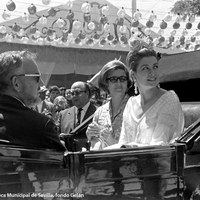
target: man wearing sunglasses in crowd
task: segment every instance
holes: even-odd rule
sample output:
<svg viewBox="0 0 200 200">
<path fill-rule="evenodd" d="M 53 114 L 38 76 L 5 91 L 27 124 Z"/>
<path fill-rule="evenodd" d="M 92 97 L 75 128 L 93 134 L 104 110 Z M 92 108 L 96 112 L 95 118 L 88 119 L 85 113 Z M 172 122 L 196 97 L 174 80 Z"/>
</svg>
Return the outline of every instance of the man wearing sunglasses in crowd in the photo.
<svg viewBox="0 0 200 200">
<path fill-rule="evenodd" d="M 40 101 L 39 96 L 39 90 L 42 83 L 40 78 L 41 74 L 35 61 L 35 55 L 28 51 L 8 51 L 0 54 L 0 140 L 4 140 L 11 144 L 23 146 L 30 148 L 51 149 L 59 151 L 65 151 L 64 147 L 60 142 L 55 124 L 50 118 L 37 112 L 32 109 Z"/>
<path fill-rule="evenodd" d="M 61 134 L 61 138 L 66 135 L 71 133 L 72 129 L 73 130 L 79 125 L 91 116 L 96 110 L 96 106 L 91 103 L 90 100 L 91 96 L 90 91 L 88 84 L 84 82 L 79 81 L 74 83 L 71 87 L 70 93 L 72 102 L 74 106 L 71 107 L 64 110 L 60 112 L 59 125 L 60 130 Z M 86 134 L 85 136 L 84 130 L 81 135 L 87 139 Z M 71 147 L 67 147 L 68 149 Z"/>
</svg>

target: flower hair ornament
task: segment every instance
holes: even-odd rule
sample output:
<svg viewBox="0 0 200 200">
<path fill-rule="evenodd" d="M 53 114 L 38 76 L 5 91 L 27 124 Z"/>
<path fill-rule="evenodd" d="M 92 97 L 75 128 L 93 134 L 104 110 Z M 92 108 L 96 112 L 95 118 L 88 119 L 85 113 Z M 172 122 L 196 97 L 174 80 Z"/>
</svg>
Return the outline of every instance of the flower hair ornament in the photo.
<svg viewBox="0 0 200 200">
<path fill-rule="evenodd" d="M 132 55 L 136 54 L 141 51 L 146 49 L 147 50 L 151 50 L 155 51 L 153 47 L 153 43 L 151 42 L 148 43 L 142 40 L 141 38 L 137 37 L 133 37 L 129 39 L 128 43 L 130 48 L 130 52 Z M 162 54 L 158 52 L 156 53 L 157 55 L 157 59 L 160 60 L 162 55 L 160 55 Z"/>
<path fill-rule="evenodd" d="M 149 43 L 149 44 L 144 41 L 138 37 L 133 37 L 129 39 L 128 43 L 131 51 L 134 52 L 141 51 L 139 50 L 146 49 L 153 50 L 153 43 Z"/>
</svg>

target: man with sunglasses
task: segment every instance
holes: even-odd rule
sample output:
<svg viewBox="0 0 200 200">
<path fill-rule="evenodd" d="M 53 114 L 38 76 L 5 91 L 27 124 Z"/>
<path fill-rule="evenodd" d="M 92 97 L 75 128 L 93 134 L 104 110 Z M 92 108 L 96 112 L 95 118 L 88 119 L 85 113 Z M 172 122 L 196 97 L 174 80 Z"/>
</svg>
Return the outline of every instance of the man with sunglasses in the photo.
<svg viewBox="0 0 200 200">
<path fill-rule="evenodd" d="M 91 103 L 90 101 L 91 93 L 90 95 L 90 90 L 88 84 L 84 82 L 79 81 L 74 83 L 71 87 L 70 93 L 71 95 L 71 99 L 74 106 L 71 107 L 60 112 L 59 125 L 61 134 L 61 138 L 62 138 L 66 135 L 71 133 L 75 128 L 89 118 L 96 110 L 96 106 Z M 82 132 L 80 137 L 83 137 L 86 141 L 87 139 L 85 132 L 87 127 L 86 126 Z M 69 151 L 71 147 L 67 147 Z"/>
<path fill-rule="evenodd" d="M 40 73 L 37 65 L 35 61 L 35 55 L 28 51 L 8 51 L 0 54 L 0 140 L 4 140 L 11 144 L 23 146 L 30 148 L 53 149 L 60 151 L 66 150 L 59 140 L 58 135 L 56 131 L 56 127 L 54 123 L 50 118 L 35 111 L 32 108 L 36 106 L 40 99 L 39 96 L 39 90 L 42 83 L 40 79 Z"/>
</svg>

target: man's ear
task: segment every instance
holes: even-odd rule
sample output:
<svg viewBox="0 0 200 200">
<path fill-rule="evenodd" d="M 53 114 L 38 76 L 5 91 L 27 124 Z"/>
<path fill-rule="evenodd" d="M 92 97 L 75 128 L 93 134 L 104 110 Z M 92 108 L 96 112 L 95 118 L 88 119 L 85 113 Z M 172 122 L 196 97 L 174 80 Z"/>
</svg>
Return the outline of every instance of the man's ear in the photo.
<svg viewBox="0 0 200 200">
<path fill-rule="evenodd" d="M 21 91 L 22 84 L 21 83 L 17 77 L 15 76 L 13 76 L 11 80 L 11 83 L 15 91 L 16 90 L 17 92 Z"/>
</svg>

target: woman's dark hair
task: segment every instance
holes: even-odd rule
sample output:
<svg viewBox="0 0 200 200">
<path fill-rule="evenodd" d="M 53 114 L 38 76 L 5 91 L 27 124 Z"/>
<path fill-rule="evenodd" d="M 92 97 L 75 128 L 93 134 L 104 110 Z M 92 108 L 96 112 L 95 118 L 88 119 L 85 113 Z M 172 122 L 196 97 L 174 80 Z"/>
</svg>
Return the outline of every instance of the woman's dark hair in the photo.
<svg viewBox="0 0 200 200">
<path fill-rule="evenodd" d="M 161 54 L 156 52 L 155 50 L 146 48 L 143 48 L 137 51 L 130 51 L 127 56 L 126 58 L 126 62 L 128 66 L 132 71 L 136 71 L 137 69 L 138 64 L 142 58 L 147 57 L 154 56 L 159 61 L 161 57 Z"/>
<path fill-rule="evenodd" d="M 60 90 L 58 86 L 56 85 L 51 86 L 49 88 L 49 92 L 51 93 L 53 91 L 58 91 L 60 94 Z"/>
<path fill-rule="evenodd" d="M 100 72 L 98 83 L 99 87 L 100 88 L 106 92 L 109 93 L 108 88 L 108 84 L 106 78 L 107 80 L 109 72 L 113 71 L 114 70 L 121 69 L 125 71 L 127 78 L 127 88 L 128 88 L 132 85 L 132 81 L 130 75 L 128 67 L 122 62 L 118 60 L 113 60 L 104 65 Z"/>
</svg>

